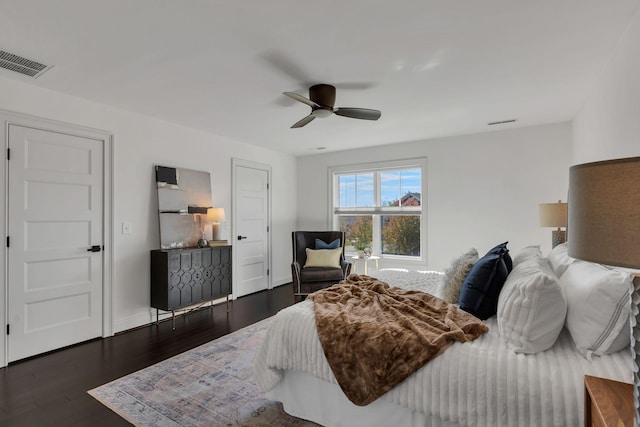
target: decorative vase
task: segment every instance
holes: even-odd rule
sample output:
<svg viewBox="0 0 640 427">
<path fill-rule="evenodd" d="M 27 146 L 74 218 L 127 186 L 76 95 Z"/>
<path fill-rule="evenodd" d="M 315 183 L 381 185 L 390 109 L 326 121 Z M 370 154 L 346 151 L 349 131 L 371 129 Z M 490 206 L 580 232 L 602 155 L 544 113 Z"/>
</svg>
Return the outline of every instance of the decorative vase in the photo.
<svg viewBox="0 0 640 427">
<path fill-rule="evenodd" d="M 357 252 L 357 256 L 360 258 L 364 258 L 365 257 L 365 253 L 364 250 L 358 250 Z"/>
</svg>

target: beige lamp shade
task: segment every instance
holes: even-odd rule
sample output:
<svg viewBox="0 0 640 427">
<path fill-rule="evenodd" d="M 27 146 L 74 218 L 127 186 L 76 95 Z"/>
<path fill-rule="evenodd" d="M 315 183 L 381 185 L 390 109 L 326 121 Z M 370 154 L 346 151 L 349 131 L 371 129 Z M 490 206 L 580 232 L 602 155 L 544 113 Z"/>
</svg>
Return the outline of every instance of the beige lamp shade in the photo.
<svg viewBox="0 0 640 427">
<path fill-rule="evenodd" d="M 577 165 L 570 168 L 569 197 L 569 235 L 568 252 L 571 257 L 614 266 L 633 268 L 640 268 L 640 157 L 634 157 Z"/>
<path fill-rule="evenodd" d="M 603 264 L 631 268 L 640 268 L 640 157 L 634 157 L 577 165 L 570 168 L 569 195 L 569 231 L 571 238 L 568 245 L 568 253 L 571 257 Z M 640 340 L 640 311 L 637 306 L 640 299 L 640 275 L 635 273 L 631 288 L 630 345 L 631 349 L 634 392 L 634 400 L 636 427 L 640 418 Z"/>
<path fill-rule="evenodd" d="M 217 223 L 224 222 L 225 220 L 225 213 L 224 208 L 209 208 L 207 212 L 206 222 L 211 223 Z"/>
<path fill-rule="evenodd" d="M 563 203 L 560 201 L 557 203 L 544 203 L 539 205 L 539 215 L 540 227 L 567 227 L 567 203 Z"/>
</svg>

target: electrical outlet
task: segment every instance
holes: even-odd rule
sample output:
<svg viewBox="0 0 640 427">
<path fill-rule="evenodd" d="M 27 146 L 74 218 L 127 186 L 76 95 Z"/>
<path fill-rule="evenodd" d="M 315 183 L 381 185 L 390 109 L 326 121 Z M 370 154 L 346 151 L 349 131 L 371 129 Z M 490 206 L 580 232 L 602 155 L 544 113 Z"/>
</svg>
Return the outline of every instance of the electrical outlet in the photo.
<svg viewBox="0 0 640 427">
<path fill-rule="evenodd" d="M 125 235 L 130 235 L 132 232 L 132 224 L 129 222 L 122 222 L 122 234 Z"/>
</svg>

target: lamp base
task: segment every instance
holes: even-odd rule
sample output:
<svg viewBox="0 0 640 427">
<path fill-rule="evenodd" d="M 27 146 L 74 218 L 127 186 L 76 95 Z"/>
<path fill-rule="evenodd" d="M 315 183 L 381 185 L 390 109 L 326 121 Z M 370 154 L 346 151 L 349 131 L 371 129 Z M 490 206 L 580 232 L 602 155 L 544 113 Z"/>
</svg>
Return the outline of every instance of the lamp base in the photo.
<svg viewBox="0 0 640 427">
<path fill-rule="evenodd" d="M 212 240 L 221 240 L 220 235 L 220 224 L 218 223 L 212 223 Z"/>
<path fill-rule="evenodd" d="M 552 248 L 554 248 L 558 245 L 566 242 L 566 230 L 562 230 L 558 229 L 559 230 L 553 230 L 552 233 Z"/>
</svg>

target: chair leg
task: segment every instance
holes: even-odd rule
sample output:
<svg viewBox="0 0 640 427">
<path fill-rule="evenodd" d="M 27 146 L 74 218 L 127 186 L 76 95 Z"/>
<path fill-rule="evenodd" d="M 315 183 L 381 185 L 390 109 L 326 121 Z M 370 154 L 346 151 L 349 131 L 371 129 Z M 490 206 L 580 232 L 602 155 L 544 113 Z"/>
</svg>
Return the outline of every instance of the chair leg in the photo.
<svg viewBox="0 0 640 427">
<path fill-rule="evenodd" d="M 294 296 L 299 297 L 297 296 L 302 296 L 306 297 L 309 293 L 303 293 L 301 289 L 301 282 L 299 281 L 296 282 L 298 283 L 294 283 Z"/>
</svg>

